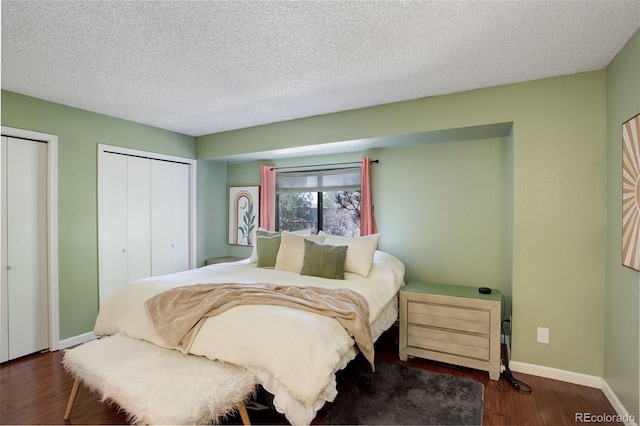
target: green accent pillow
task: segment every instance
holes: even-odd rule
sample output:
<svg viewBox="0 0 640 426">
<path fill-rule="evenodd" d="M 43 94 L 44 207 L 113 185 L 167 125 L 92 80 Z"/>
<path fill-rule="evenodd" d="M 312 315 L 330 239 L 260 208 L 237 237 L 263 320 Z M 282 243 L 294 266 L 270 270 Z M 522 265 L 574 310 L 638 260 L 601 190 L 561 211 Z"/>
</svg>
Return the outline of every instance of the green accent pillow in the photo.
<svg viewBox="0 0 640 426">
<path fill-rule="evenodd" d="M 256 240 L 257 262 L 257 267 L 275 267 L 277 255 L 281 244 L 281 236 L 279 233 L 275 234 L 275 233 L 268 236 L 264 235 L 258 235 Z"/>
<path fill-rule="evenodd" d="M 304 240 L 305 247 L 303 263 L 301 275 L 308 275 L 331 279 L 344 279 L 344 268 L 348 246 L 338 246 L 321 244 L 308 240 Z"/>
</svg>

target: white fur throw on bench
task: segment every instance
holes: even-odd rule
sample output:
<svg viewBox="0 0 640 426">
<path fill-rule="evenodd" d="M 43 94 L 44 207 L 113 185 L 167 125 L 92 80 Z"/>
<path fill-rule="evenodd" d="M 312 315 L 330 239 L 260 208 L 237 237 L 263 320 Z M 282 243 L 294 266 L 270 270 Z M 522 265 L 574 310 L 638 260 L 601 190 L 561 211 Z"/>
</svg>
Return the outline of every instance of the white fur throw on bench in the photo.
<svg viewBox="0 0 640 426">
<path fill-rule="evenodd" d="M 256 380 L 253 374 L 241 367 L 192 355 L 184 355 L 178 351 L 161 348 L 145 341 L 134 339 L 121 335 L 114 335 L 86 343 L 65 351 L 63 365 L 71 375 L 101 395 L 103 401 L 109 399 L 115 402 L 127 412 L 132 422 L 151 424 L 200 424 L 219 421 L 243 405 L 255 389 Z"/>
</svg>

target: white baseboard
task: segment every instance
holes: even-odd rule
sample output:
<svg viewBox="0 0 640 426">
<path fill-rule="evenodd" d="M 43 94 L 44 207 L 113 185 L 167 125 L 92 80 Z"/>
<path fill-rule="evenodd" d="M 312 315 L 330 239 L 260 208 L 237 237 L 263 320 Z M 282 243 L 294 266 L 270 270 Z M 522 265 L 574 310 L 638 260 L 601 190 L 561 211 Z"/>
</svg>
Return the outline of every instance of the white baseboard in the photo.
<svg viewBox="0 0 640 426">
<path fill-rule="evenodd" d="M 509 365 L 512 371 L 566 382 L 590 387 L 594 388 L 601 389 L 606 397 L 612 405 L 616 412 L 621 417 L 615 421 L 624 422 L 626 426 L 638 426 L 637 419 L 629 413 L 620 401 L 614 392 L 603 378 L 579 373 L 515 361 L 511 361 Z"/>
<path fill-rule="evenodd" d="M 97 338 L 98 337 L 91 332 L 83 334 L 67 339 L 61 340 L 59 344 L 59 349 L 63 349 L 81 344 L 86 342 Z"/>
<path fill-rule="evenodd" d="M 629 413 L 608 384 L 604 378 L 602 381 L 602 390 L 605 395 L 625 424 L 627 426 L 638 426 L 638 419 L 634 418 Z"/>
<path fill-rule="evenodd" d="M 510 361 L 509 366 L 513 372 L 518 372 L 552 379 L 599 389 L 602 389 L 602 378 L 597 376 L 593 376 L 580 373 L 557 369 L 549 367 L 541 366 L 515 361 Z"/>
</svg>

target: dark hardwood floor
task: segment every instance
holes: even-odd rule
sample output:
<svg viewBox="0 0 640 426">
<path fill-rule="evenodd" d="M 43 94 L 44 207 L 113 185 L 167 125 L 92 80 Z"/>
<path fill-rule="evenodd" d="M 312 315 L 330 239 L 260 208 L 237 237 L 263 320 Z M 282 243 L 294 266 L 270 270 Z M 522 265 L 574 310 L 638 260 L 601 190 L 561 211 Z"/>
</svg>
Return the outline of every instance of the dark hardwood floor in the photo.
<svg viewBox="0 0 640 426">
<path fill-rule="evenodd" d="M 496 382 L 490 380 L 487 373 L 468 369 L 457 368 L 411 357 L 408 362 L 400 362 L 397 353 L 397 327 L 393 327 L 381 337 L 376 345 L 376 359 L 473 379 L 483 383 L 485 388 L 483 424 L 488 425 L 576 425 L 576 413 L 607 414 L 616 415 L 614 409 L 600 390 L 524 374 L 514 373 L 516 378 L 525 382 L 534 389 L 530 394 L 519 393 L 503 380 Z M 0 424 L 65 424 L 63 417 L 73 381 L 61 367 L 62 351 L 32 355 L 0 365 Z M 81 387 L 68 424 L 126 424 L 126 416 L 113 405 L 102 404 L 97 396 Z M 363 357 L 358 357 L 347 369 L 338 375 L 339 399 L 358 372 L 368 367 Z M 248 410 L 253 424 L 278 424 L 286 422 L 285 418 L 271 410 Z M 319 423 L 330 410 L 332 404 L 327 404 L 319 413 L 313 424 Z M 269 395 L 265 392 L 259 392 L 259 402 L 268 405 Z M 237 424 L 240 420 L 232 417 L 226 423 Z"/>
</svg>

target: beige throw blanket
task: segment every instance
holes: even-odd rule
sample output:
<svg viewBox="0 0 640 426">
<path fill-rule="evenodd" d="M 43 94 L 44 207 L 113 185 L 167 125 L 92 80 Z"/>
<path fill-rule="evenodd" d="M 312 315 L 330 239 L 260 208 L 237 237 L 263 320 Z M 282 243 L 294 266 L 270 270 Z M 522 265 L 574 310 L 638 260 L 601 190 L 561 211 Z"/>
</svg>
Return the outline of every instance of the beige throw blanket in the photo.
<svg viewBox="0 0 640 426">
<path fill-rule="evenodd" d="M 271 284 L 197 284 L 173 289 L 159 294 L 145 301 L 145 307 L 157 333 L 169 345 L 180 348 L 184 353 L 188 352 L 199 329 L 208 317 L 218 315 L 238 305 L 274 305 L 288 307 L 316 313 L 335 318 L 354 338 L 360 350 L 374 369 L 374 352 L 369 317 L 368 303 L 362 295 L 346 288 L 336 289 L 329 289 L 314 287 L 300 287 Z"/>
</svg>

